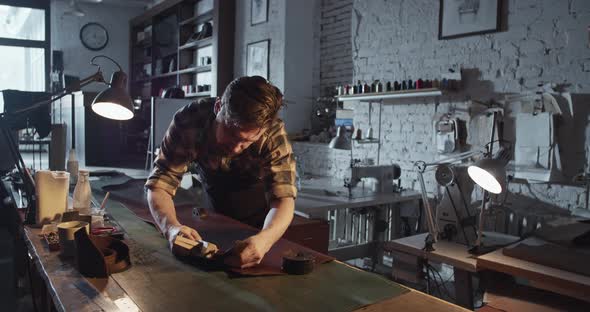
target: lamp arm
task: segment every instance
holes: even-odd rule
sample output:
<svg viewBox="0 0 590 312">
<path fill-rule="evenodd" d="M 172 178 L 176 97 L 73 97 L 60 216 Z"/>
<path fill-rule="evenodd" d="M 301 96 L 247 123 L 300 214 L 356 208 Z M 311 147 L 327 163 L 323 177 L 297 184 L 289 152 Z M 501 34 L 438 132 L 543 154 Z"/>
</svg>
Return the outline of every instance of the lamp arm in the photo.
<svg viewBox="0 0 590 312">
<path fill-rule="evenodd" d="M 86 78 L 80 81 L 73 86 L 65 88 L 53 93 L 49 96 L 50 98 L 36 103 L 28 107 L 12 112 L 6 112 L 0 113 L 0 118 L 6 118 L 11 116 L 15 116 L 31 111 L 49 104 L 58 100 L 71 93 L 78 91 L 83 87 L 91 83 L 96 82 L 106 83 L 100 69 L 97 72 Z"/>
<path fill-rule="evenodd" d="M 438 232 L 439 234 L 438 228 L 433 215 L 434 213 L 431 206 L 427 196 L 426 191 L 423 175 L 423 170 L 418 170 L 418 176 L 420 184 L 421 190 L 422 199 L 424 207 L 426 213 L 428 229 L 431 236 L 434 242 L 437 242 L 438 238 Z"/>
<path fill-rule="evenodd" d="M 99 71 L 100 71 L 100 67 L 99 65 L 94 63 L 95 59 L 100 58 L 105 58 L 109 60 L 115 64 L 119 69 L 119 71 L 123 71 L 122 68 L 118 62 L 117 62 L 113 59 L 105 55 L 96 55 L 98 56 L 94 56 L 91 60 L 91 65 L 93 65 L 99 67 Z"/>
<path fill-rule="evenodd" d="M 427 163 L 423 162 L 424 169 L 426 169 L 426 167 L 439 165 L 442 164 L 451 163 L 463 160 L 474 156 L 479 154 L 483 154 L 485 152 L 481 150 L 473 150 L 450 156 L 451 157 L 444 158 L 431 163 Z"/>
</svg>

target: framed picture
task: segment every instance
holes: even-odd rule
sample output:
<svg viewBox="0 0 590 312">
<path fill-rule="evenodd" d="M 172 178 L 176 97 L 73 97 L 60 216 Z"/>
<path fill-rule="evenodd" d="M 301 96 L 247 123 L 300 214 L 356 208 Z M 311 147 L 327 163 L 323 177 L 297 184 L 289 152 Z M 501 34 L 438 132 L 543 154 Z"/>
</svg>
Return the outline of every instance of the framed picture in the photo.
<svg viewBox="0 0 590 312">
<path fill-rule="evenodd" d="M 439 23 L 439 40 L 496 32 L 500 30 L 500 26 L 501 0 L 440 0 Z"/>
<path fill-rule="evenodd" d="M 251 0 L 251 25 L 253 26 L 262 23 L 267 22 L 268 18 L 268 1 L 270 0 Z"/>
<path fill-rule="evenodd" d="M 269 55 L 270 39 L 260 41 L 248 44 L 247 49 L 246 74 L 250 76 L 258 75 L 268 79 L 269 75 Z"/>
</svg>

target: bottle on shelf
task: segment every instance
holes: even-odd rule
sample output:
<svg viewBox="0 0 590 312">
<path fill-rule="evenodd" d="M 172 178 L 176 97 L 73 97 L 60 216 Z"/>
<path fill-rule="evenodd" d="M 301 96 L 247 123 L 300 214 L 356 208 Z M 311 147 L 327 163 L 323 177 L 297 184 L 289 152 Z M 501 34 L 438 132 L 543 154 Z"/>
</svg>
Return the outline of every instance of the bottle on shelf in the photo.
<svg viewBox="0 0 590 312">
<path fill-rule="evenodd" d="M 363 93 L 371 93 L 371 86 L 367 83 L 365 82 L 364 86 L 363 87 Z"/>
</svg>

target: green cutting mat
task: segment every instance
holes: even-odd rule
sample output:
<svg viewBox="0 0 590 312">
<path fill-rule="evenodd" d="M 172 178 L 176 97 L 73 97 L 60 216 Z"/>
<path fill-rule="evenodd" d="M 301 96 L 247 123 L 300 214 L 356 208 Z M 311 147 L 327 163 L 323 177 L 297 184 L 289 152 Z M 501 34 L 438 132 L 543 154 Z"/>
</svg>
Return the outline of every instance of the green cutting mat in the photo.
<svg viewBox="0 0 590 312">
<path fill-rule="evenodd" d="M 166 241 L 153 226 L 137 218 L 133 213 L 118 202 L 110 201 L 106 209 L 128 233 L 132 264 L 130 270 L 111 275 L 143 311 L 242 311 L 349 311 L 405 293 L 407 290 L 400 285 L 374 274 L 355 269 L 338 262 L 333 262 L 320 265 L 310 274 L 301 276 L 288 275 L 257 277 L 230 277 L 227 273 L 220 271 L 206 271 L 178 260 L 169 252 Z M 101 202 L 102 196 L 95 191 L 95 195 Z"/>
</svg>

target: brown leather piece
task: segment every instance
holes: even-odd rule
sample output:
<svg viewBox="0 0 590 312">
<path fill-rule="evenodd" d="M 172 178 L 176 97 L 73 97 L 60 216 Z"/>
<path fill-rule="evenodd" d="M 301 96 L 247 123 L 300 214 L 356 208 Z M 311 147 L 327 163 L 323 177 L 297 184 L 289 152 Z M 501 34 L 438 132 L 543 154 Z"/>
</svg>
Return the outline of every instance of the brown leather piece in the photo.
<svg viewBox="0 0 590 312">
<path fill-rule="evenodd" d="M 239 240 L 243 240 L 253 235 L 257 234 L 259 230 L 255 228 L 228 217 L 216 213 L 210 212 L 203 218 L 193 215 L 193 209 L 185 206 L 181 207 L 177 207 L 176 212 L 179 222 L 198 231 L 204 240 L 216 244 L 219 248 L 220 252 L 228 252 L 233 246 L 235 241 Z M 266 275 L 281 275 L 286 273 L 282 271 L 282 264 L 284 255 L 304 253 L 314 257 L 316 265 L 332 261 L 334 258 L 295 243 L 289 241 L 285 239 L 280 239 L 268 252 L 261 263 L 254 267 L 246 269 L 234 268 L 225 268 L 229 271 L 241 275 L 255 276 Z M 153 224 L 153 220 L 148 208 L 123 202 L 126 206 L 140 218 Z"/>
<path fill-rule="evenodd" d="M 235 241 L 239 240 L 243 240 L 258 233 L 257 229 L 220 214 L 210 213 L 204 218 L 193 216 L 192 209 L 177 209 L 177 217 L 182 224 L 192 227 L 198 231 L 204 240 L 216 244 L 222 252 L 230 250 L 233 246 Z M 333 258 L 284 239 L 280 239 L 269 251 L 265 256 L 260 264 L 252 268 L 244 269 L 234 268 L 230 268 L 230 271 L 243 275 L 270 275 L 285 274 L 281 269 L 284 255 L 303 253 L 315 258 L 315 263 L 320 264 L 335 260 Z"/>
</svg>

